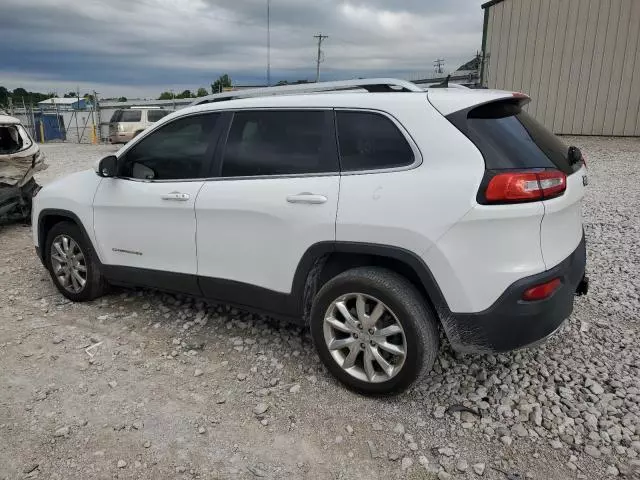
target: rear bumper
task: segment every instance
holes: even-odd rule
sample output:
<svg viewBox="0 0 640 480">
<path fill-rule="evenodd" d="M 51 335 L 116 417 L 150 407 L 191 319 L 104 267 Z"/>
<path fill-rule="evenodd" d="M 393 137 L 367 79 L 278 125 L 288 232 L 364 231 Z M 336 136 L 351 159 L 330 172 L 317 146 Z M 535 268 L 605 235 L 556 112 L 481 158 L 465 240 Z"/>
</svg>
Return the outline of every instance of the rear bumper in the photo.
<svg viewBox="0 0 640 480">
<path fill-rule="evenodd" d="M 114 134 L 110 134 L 109 137 L 109 142 L 112 143 L 126 143 L 132 139 L 134 135 L 131 133 L 116 133 Z"/>
<path fill-rule="evenodd" d="M 584 235 L 577 249 L 561 263 L 548 271 L 522 279 L 512 284 L 492 306 L 483 312 L 467 314 L 452 313 L 450 318 L 444 319 L 443 324 L 453 348 L 459 351 L 480 353 L 509 351 L 539 343 L 554 333 L 570 315 L 573 309 L 573 303 L 576 292 L 583 295 L 588 287 L 588 281 L 585 276 L 586 258 L 585 240 Z M 521 301 L 524 291 L 533 286 L 555 279 L 560 278 L 563 284 L 547 299 L 531 302 Z"/>
</svg>

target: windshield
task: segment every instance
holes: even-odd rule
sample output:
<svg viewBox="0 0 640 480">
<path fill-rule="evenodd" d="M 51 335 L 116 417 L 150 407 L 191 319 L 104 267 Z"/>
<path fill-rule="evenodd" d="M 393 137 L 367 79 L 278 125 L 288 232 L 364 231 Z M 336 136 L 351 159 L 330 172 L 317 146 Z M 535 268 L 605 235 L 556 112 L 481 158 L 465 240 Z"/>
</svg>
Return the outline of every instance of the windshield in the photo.
<svg viewBox="0 0 640 480">
<path fill-rule="evenodd" d="M 0 126 L 0 154 L 11 154 L 19 151 L 23 149 L 23 141 L 19 131 L 17 127 L 13 125 L 9 126 Z"/>
</svg>

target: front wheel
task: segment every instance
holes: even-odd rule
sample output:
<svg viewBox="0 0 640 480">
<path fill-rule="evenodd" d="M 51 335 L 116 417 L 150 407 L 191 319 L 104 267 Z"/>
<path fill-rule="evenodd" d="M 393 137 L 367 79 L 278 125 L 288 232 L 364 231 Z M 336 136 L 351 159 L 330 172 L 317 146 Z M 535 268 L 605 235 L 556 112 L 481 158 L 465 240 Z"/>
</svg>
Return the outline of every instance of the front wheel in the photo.
<svg viewBox="0 0 640 480">
<path fill-rule="evenodd" d="M 69 222 L 60 222 L 52 227 L 47 236 L 44 250 L 46 265 L 56 287 L 64 296 L 73 301 L 80 302 L 95 299 L 104 293 L 106 285 L 102 275 L 99 262 L 91 244 L 85 238 L 80 229 L 76 224 Z"/>
<path fill-rule="evenodd" d="M 438 351 L 439 339 L 436 321 L 419 292 L 408 280 L 395 272 L 380 268 L 361 267 L 346 271 L 326 283 L 315 298 L 311 314 L 311 333 L 317 351 L 323 363 L 335 377 L 349 388 L 360 393 L 371 394 L 398 394 L 431 370 Z"/>
</svg>

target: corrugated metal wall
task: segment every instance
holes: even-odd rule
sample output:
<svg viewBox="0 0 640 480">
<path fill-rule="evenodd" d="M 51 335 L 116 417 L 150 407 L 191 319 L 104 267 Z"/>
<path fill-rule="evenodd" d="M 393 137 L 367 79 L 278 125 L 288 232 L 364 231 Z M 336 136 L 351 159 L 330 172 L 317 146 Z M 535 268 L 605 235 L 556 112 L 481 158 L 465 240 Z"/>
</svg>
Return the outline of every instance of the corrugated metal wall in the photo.
<svg viewBox="0 0 640 480">
<path fill-rule="evenodd" d="M 527 110 L 557 134 L 640 136 L 640 0 L 506 0 L 487 7 L 485 50 L 488 57 L 485 64 L 484 84 L 491 88 L 520 91 L 530 94 L 533 100 Z"/>
</svg>

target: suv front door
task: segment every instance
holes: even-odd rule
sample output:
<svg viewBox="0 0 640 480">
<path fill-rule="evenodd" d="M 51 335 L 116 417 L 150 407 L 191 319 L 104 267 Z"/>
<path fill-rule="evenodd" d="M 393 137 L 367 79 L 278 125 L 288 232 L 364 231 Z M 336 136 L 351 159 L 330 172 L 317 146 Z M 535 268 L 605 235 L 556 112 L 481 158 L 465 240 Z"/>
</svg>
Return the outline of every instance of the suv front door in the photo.
<svg viewBox="0 0 640 480">
<path fill-rule="evenodd" d="M 205 182 L 196 202 L 198 265 L 200 285 L 205 296 L 241 305 L 250 304 L 272 312 L 283 313 L 283 305 L 275 305 L 280 300 L 288 300 L 297 266 L 307 249 L 315 243 L 335 240 L 335 224 L 340 180 L 332 111 L 312 110 L 254 110 L 235 112 L 225 144 L 217 153 L 212 176 L 217 178 Z"/>
<path fill-rule="evenodd" d="M 194 207 L 197 195 L 203 185 L 203 178 L 209 169 L 218 134 L 218 113 L 208 113 L 175 119 L 147 135 L 120 156 L 118 163 L 118 177 L 102 179 L 94 199 L 94 227 L 101 258 L 105 267 L 105 274 L 112 281 L 137 284 L 198 295 L 195 234 L 196 224 Z"/>
</svg>

